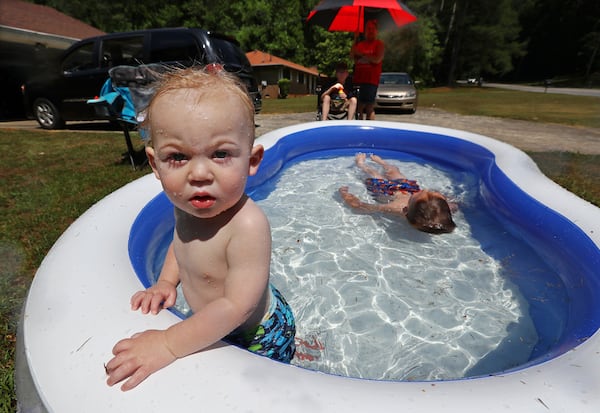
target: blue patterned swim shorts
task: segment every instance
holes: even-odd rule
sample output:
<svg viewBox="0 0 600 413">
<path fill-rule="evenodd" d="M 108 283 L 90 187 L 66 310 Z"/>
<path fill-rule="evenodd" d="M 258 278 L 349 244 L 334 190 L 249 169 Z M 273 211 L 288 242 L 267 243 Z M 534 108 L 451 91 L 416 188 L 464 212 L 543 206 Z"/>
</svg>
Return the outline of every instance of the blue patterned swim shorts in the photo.
<svg viewBox="0 0 600 413">
<path fill-rule="evenodd" d="M 225 339 L 233 344 L 243 347 L 254 353 L 282 362 L 289 363 L 293 357 L 295 352 L 295 321 L 291 308 L 279 291 L 272 285 L 270 285 L 271 295 L 271 303 L 268 315 L 256 329 L 244 332 L 235 331 L 226 337 Z"/>
</svg>

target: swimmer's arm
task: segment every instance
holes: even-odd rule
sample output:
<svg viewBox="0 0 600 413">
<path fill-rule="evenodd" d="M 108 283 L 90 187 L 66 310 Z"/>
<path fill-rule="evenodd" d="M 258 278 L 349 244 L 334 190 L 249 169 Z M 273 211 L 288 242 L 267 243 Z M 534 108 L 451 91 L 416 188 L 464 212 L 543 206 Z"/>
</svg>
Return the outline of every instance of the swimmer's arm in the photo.
<svg viewBox="0 0 600 413">
<path fill-rule="evenodd" d="M 381 204 L 371 204 L 360 201 L 360 199 L 354 195 L 348 192 L 348 187 L 344 186 L 344 187 L 339 188 L 339 192 L 343 200 L 347 205 L 356 210 L 364 212 L 386 212 L 385 205 Z"/>
</svg>

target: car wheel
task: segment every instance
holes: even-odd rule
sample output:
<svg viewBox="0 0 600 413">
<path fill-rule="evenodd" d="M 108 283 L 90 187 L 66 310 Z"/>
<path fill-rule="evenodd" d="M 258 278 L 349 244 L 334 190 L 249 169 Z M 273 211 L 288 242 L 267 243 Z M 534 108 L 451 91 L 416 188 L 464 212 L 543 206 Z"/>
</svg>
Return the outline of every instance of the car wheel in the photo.
<svg viewBox="0 0 600 413">
<path fill-rule="evenodd" d="M 43 98 L 39 98 L 34 101 L 33 110 L 35 118 L 40 125 L 44 129 L 59 129 L 64 127 L 64 122 L 61 116 L 56 107 L 52 102 L 47 99 Z"/>
</svg>

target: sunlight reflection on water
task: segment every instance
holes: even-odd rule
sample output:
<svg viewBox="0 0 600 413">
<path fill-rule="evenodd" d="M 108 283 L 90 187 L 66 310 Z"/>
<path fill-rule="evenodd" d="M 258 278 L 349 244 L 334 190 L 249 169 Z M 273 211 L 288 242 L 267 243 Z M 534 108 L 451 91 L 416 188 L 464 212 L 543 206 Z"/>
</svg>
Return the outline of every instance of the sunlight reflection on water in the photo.
<svg viewBox="0 0 600 413">
<path fill-rule="evenodd" d="M 506 231 L 490 216 L 478 216 L 479 222 L 467 221 L 464 211 L 478 208 L 478 183 L 472 175 L 417 162 L 392 160 L 408 178 L 419 180 L 421 187 L 439 191 L 460 204 L 460 210 L 454 215 L 458 228 L 451 234 L 433 236 L 414 230 L 402 219 L 380 215 L 356 214 L 342 204 L 337 194 L 338 186 L 346 185 L 363 200 L 370 200 L 362 182 L 363 176 L 354 165 L 353 156 L 339 158 L 307 160 L 290 166 L 275 178 L 275 191 L 258 202 L 267 214 L 272 225 L 273 239 L 272 273 L 274 282 L 287 298 L 296 313 L 299 347 L 293 364 L 329 373 L 361 378 L 399 380 L 429 380 L 450 379 L 502 371 L 527 362 L 538 339 L 526 299 L 506 275 L 510 265 L 510 255 L 502 262 L 488 254 L 471 234 L 471 225 L 484 225 L 490 233 Z M 512 237 L 499 239 L 511 250 L 524 248 Z M 534 258 L 529 263 L 539 271 L 540 261 Z"/>
</svg>

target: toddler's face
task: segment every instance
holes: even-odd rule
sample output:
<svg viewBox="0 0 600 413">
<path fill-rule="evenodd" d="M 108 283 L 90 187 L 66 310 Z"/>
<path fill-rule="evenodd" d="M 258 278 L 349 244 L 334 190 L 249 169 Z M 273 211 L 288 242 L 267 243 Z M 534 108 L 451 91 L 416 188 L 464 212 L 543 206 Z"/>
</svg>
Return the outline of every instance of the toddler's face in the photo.
<svg viewBox="0 0 600 413">
<path fill-rule="evenodd" d="M 262 151 L 256 160 L 257 148 L 252 148 L 254 133 L 254 122 L 238 96 L 213 93 L 199 101 L 197 92 L 185 88 L 165 93 L 154 102 L 149 115 L 153 146 L 147 150 L 150 163 L 157 177 L 161 182 L 166 194 L 176 207 L 199 218 L 212 218 L 235 205 L 243 195 L 248 175 L 254 175 L 262 157 Z"/>
</svg>

